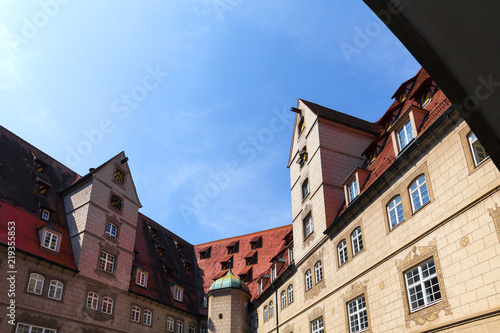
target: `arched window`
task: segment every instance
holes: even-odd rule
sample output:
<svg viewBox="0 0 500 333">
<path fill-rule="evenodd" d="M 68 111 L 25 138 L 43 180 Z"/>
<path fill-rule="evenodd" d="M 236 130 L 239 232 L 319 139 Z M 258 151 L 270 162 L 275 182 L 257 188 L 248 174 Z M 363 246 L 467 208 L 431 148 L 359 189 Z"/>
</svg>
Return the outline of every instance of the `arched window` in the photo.
<svg viewBox="0 0 500 333">
<path fill-rule="evenodd" d="M 30 278 L 28 286 L 27 291 L 36 294 L 41 295 L 45 278 L 41 275 L 36 273 L 32 273 L 31 275 L 30 273 Z"/>
<path fill-rule="evenodd" d="M 306 271 L 305 276 L 305 283 L 306 291 L 310 290 L 312 287 L 312 276 L 311 271 L 310 269 Z"/>
<path fill-rule="evenodd" d="M 363 243 L 361 229 L 360 227 L 357 227 L 353 232 L 351 235 L 352 248 L 353 252 L 353 256 L 354 256 L 363 250 Z"/>
<path fill-rule="evenodd" d="M 489 156 L 482 145 L 479 141 L 476 136 L 472 131 L 468 136 L 468 139 L 469 143 L 472 153 L 474 161 L 475 166 L 477 166 L 480 164 L 489 157 Z"/>
<path fill-rule="evenodd" d="M 409 192 L 411 199 L 412 204 L 413 212 L 415 212 L 421 208 L 425 204 L 430 201 L 425 175 L 422 174 L 410 185 Z"/>
<path fill-rule="evenodd" d="M 293 285 L 289 285 L 287 289 L 288 293 L 288 304 L 292 303 L 293 301 Z"/>
<path fill-rule="evenodd" d="M 172 332 L 174 331 L 174 323 L 175 323 L 173 318 L 169 317 L 167 319 L 167 331 Z"/>
<path fill-rule="evenodd" d="M 137 306 L 132 306 L 131 315 L 131 321 L 136 322 L 140 322 L 140 313 L 141 311 L 139 307 Z"/>
<path fill-rule="evenodd" d="M 315 272 L 315 282 L 316 284 L 322 281 L 322 265 L 321 261 L 319 261 L 315 264 L 314 268 Z"/>
<path fill-rule="evenodd" d="M 183 333 L 183 322 L 179 320 L 177 322 L 177 333 Z"/>
<path fill-rule="evenodd" d="M 106 226 L 106 235 L 110 237 L 115 238 L 117 237 L 117 233 L 118 229 L 116 225 L 114 223 L 108 222 Z"/>
<path fill-rule="evenodd" d="M 57 280 L 51 280 L 49 288 L 48 297 L 57 300 L 61 300 L 62 296 L 63 289 L 64 285 L 63 283 Z"/>
<path fill-rule="evenodd" d="M 86 307 L 93 310 L 97 310 L 98 306 L 99 295 L 93 292 L 89 292 L 87 298 L 87 302 Z"/>
<path fill-rule="evenodd" d="M 267 321 L 268 319 L 268 307 L 266 306 L 264 306 L 264 321 Z"/>
<path fill-rule="evenodd" d="M 398 195 L 392 199 L 387 206 L 387 212 L 389 220 L 391 230 L 396 226 L 405 220 L 404 215 L 403 208 L 400 195 Z"/>
<path fill-rule="evenodd" d="M 341 266 L 347 262 L 348 260 L 348 255 L 347 250 L 346 241 L 344 238 L 338 245 L 338 252 L 339 266 Z"/>
<path fill-rule="evenodd" d="M 281 294 L 281 309 L 283 309 L 286 305 L 286 295 L 285 291 L 282 291 Z"/>
<path fill-rule="evenodd" d="M 103 313 L 111 315 L 112 314 L 113 306 L 113 299 L 109 297 L 103 297 L 102 307 L 101 310 Z"/>
<path fill-rule="evenodd" d="M 302 184 L 302 198 L 305 199 L 309 193 L 309 183 L 307 177 Z"/>
<path fill-rule="evenodd" d="M 273 302 L 272 300 L 269 304 L 269 318 L 272 318 L 274 314 L 274 311 Z"/>
</svg>

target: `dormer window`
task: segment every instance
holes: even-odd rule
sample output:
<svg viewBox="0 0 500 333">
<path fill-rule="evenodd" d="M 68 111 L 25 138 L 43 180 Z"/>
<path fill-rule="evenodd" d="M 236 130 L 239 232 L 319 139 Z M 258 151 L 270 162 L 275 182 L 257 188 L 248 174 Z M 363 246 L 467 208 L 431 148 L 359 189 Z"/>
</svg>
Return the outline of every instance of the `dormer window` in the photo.
<svg viewBox="0 0 500 333">
<path fill-rule="evenodd" d="M 394 151 L 396 156 L 400 154 L 418 135 L 418 129 L 421 128 L 423 122 L 428 113 L 428 111 L 417 106 L 412 105 L 404 111 L 394 123 L 390 133 L 394 147 Z"/>
<path fill-rule="evenodd" d="M 125 172 L 122 170 L 118 168 L 115 168 L 113 179 L 117 182 L 123 185 L 125 180 Z"/>
<path fill-rule="evenodd" d="M 136 278 L 136 284 L 140 286 L 145 287 L 147 286 L 147 281 L 148 273 L 145 271 L 141 269 L 137 269 Z"/>
<path fill-rule="evenodd" d="M 46 209 L 42 209 L 41 218 L 46 221 L 49 221 L 50 216 L 50 212 Z"/>
<path fill-rule="evenodd" d="M 401 151 L 402 150 L 413 140 L 414 136 L 412 128 L 412 125 L 410 120 L 409 119 L 399 131 L 398 130 L 397 137 L 400 150 Z"/>
<path fill-rule="evenodd" d="M 199 252 L 200 254 L 200 259 L 205 259 L 210 258 L 211 252 L 211 247 L 207 247 L 209 248 L 206 248 Z"/>
<path fill-rule="evenodd" d="M 232 261 L 224 261 L 226 262 L 221 262 L 221 270 L 226 270 L 232 268 Z"/>
<path fill-rule="evenodd" d="M 110 198 L 110 206 L 120 211 L 121 211 L 123 207 L 123 203 L 121 198 L 116 195 L 112 194 Z"/>
<path fill-rule="evenodd" d="M 300 151 L 298 152 L 298 156 L 297 163 L 302 167 L 304 165 L 308 158 L 307 147 L 305 147 Z"/>
<path fill-rule="evenodd" d="M 165 249 L 159 246 L 157 246 L 157 252 L 158 256 L 162 257 L 164 253 Z"/>
<path fill-rule="evenodd" d="M 348 185 L 348 193 L 349 203 L 351 203 L 359 194 L 359 190 L 358 186 L 357 179 L 353 179 Z"/>
<path fill-rule="evenodd" d="M 37 180 L 37 189 L 40 194 L 44 195 L 46 194 L 49 187 L 50 186 L 46 184 L 39 180 Z"/>
<path fill-rule="evenodd" d="M 258 291 L 259 295 L 261 293 L 263 288 L 262 280 L 261 278 L 258 282 Z"/>
<path fill-rule="evenodd" d="M 59 247 L 60 235 L 45 229 L 44 228 L 43 234 L 43 238 L 42 245 L 43 247 L 52 251 L 56 251 L 57 252 Z"/>
<path fill-rule="evenodd" d="M 177 301 L 182 302 L 183 300 L 183 290 L 180 286 L 176 285 L 174 287 L 174 299 Z"/>
<path fill-rule="evenodd" d="M 276 270 L 276 265 L 274 264 L 271 269 L 271 278 L 273 282 L 276 278 L 277 273 Z"/>
<path fill-rule="evenodd" d="M 148 225 L 150 232 L 150 233 L 152 237 L 156 237 L 157 231 L 157 230 Z"/>
<path fill-rule="evenodd" d="M 374 161 L 375 162 L 377 155 L 376 156 L 376 151 L 372 151 L 369 155 L 369 162 L 371 165 Z"/>
<path fill-rule="evenodd" d="M 232 243 L 227 246 L 227 255 L 237 253 L 239 249 L 239 242 L 237 241 Z"/>
<path fill-rule="evenodd" d="M 254 250 L 258 248 L 262 247 L 262 239 L 261 235 L 250 240 L 250 246 L 252 250 Z"/>
<path fill-rule="evenodd" d="M 422 108 L 423 108 L 429 104 L 431 102 L 432 98 L 432 92 L 429 90 L 422 94 L 419 101 Z"/>
<path fill-rule="evenodd" d="M 35 157 L 34 163 L 34 167 L 37 172 L 41 173 L 43 172 L 45 168 L 45 164 L 37 159 Z"/>
</svg>

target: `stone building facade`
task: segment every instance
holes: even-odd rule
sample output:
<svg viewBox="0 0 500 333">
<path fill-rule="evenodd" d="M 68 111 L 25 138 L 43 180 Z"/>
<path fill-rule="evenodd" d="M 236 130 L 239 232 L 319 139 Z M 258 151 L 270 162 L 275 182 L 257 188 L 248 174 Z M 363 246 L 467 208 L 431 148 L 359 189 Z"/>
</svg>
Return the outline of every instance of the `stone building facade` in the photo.
<svg viewBox="0 0 500 333">
<path fill-rule="evenodd" d="M 393 103 L 377 122 L 368 122 L 301 99 L 292 110 L 296 115 L 288 164 L 291 180 L 292 225 L 197 245 L 193 245 L 139 212 L 141 205 L 123 152 L 82 177 L 5 129 L 0 127 L 0 289 L 0 306 L 8 311 L 0 319 L 0 332 L 201 332 L 311 332 L 495 332 L 500 322 L 500 174 L 463 119 L 425 71 L 421 69 L 414 77 L 403 83 L 393 96 Z M 8 278 L 13 275 L 15 291 Z"/>
</svg>

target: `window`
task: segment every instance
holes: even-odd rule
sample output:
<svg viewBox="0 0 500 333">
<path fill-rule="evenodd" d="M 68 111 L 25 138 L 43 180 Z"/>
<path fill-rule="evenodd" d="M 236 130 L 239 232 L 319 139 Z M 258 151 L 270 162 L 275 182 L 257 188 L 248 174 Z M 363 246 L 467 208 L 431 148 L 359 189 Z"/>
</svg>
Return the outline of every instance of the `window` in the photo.
<svg viewBox="0 0 500 333">
<path fill-rule="evenodd" d="M 432 99 L 432 93 L 429 89 L 428 91 L 421 95 L 420 98 L 420 104 L 422 108 L 423 108 L 429 104 Z"/>
<path fill-rule="evenodd" d="M 306 178 L 302 184 L 302 198 L 304 199 L 308 196 L 309 192 L 309 186 L 308 179 L 307 180 Z"/>
<path fill-rule="evenodd" d="M 441 300 L 441 293 L 435 265 L 433 258 L 404 273 L 408 298 L 410 305 L 410 310 L 413 312 L 433 304 Z"/>
<path fill-rule="evenodd" d="M 359 195 L 358 184 L 357 186 L 357 181 L 355 178 L 348 186 L 348 195 L 349 203 L 350 203 Z"/>
<path fill-rule="evenodd" d="M 323 319 L 321 316 L 320 318 L 316 319 L 311 322 L 311 332 L 314 333 L 322 333 L 324 332 Z"/>
<path fill-rule="evenodd" d="M 266 306 L 264 306 L 264 321 L 267 321 L 268 319 L 268 307 Z"/>
<path fill-rule="evenodd" d="M 285 291 L 282 291 L 281 294 L 281 309 L 285 308 L 286 304 L 286 295 Z"/>
<path fill-rule="evenodd" d="M 99 261 L 99 268 L 109 273 L 113 273 L 114 271 L 115 256 L 108 253 L 104 251 L 101 251 L 101 253 Z"/>
<path fill-rule="evenodd" d="M 310 214 L 304 219 L 304 223 L 305 237 L 306 239 L 313 231 L 313 223 L 311 214 Z"/>
<path fill-rule="evenodd" d="M 299 135 L 301 134 L 304 129 L 305 125 L 304 121 L 304 117 L 301 112 L 299 115 L 300 118 L 298 124 Z"/>
<path fill-rule="evenodd" d="M 403 208 L 401 200 L 401 198 L 398 194 L 387 206 L 387 211 L 391 230 L 399 224 L 405 220 L 404 215 Z"/>
<path fill-rule="evenodd" d="M 121 198 L 116 195 L 112 194 L 110 198 L 110 206 L 115 208 L 121 211 L 123 207 L 123 203 Z"/>
<path fill-rule="evenodd" d="M 136 284 L 140 286 L 145 287 L 147 286 L 147 276 L 148 276 L 147 272 L 144 271 L 140 269 L 137 269 L 136 280 Z"/>
<path fill-rule="evenodd" d="M 273 301 L 272 300 L 269 304 L 269 318 L 272 318 L 274 313 Z"/>
<path fill-rule="evenodd" d="M 207 327 L 201 327 L 200 329 L 200 333 L 208 333 L 208 331 Z"/>
<path fill-rule="evenodd" d="M 205 294 L 203 302 L 203 306 L 204 308 L 208 308 L 209 306 L 209 299 Z"/>
<path fill-rule="evenodd" d="M 182 288 L 178 286 L 174 286 L 174 299 L 178 301 L 182 302 L 183 298 L 183 290 Z"/>
<path fill-rule="evenodd" d="M 294 262 L 294 250 L 292 246 L 290 249 L 289 247 L 288 253 L 289 251 L 288 255 L 289 253 L 289 261 L 290 263 Z"/>
<path fill-rule="evenodd" d="M 305 276 L 305 283 L 306 291 L 310 290 L 312 287 L 312 276 L 311 271 L 310 269 L 306 271 Z"/>
<path fill-rule="evenodd" d="M 411 122 L 409 119 L 408 122 L 398 131 L 397 135 L 400 151 L 404 149 L 414 137 L 413 134 Z"/>
<path fill-rule="evenodd" d="M 293 285 L 289 285 L 287 289 L 288 295 L 288 304 L 292 303 L 293 301 Z"/>
<path fill-rule="evenodd" d="M 259 280 L 258 283 L 258 293 L 260 294 L 262 291 L 262 280 Z"/>
<path fill-rule="evenodd" d="M 468 137 L 468 139 L 472 153 L 474 161 L 475 166 L 477 166 L 480 164 L 489 157 L 484 148 L 479 141 L 474 133 L 471 133 Z"/>
<path fill-rule="evenodd" d="M 152 322 L 152 312 L 149 310 L 144 310 L 144 313 L 143 324 L 150 326 L 151 326 Z"/>
<path fill-rule="evenodd" d="M 36 273 L 31 273 L 30 276 L 29 282 L 27 290 L 28 292 L 40 295 L 42 294 L 42 292 L 44 281 L 45 278 L 41 275 Z"/>
<path fill-rule="evenodd" d="M 348 312 L 350 332 L 352 333 L 361 332 L 368 329 L 368 319 L 365 298 L 362 294 L 361 296 L 347 303 Z"/>
<path fill-rule="evenodd" d="M 124 184 L 125 178 L 125 173 L 121 170 L 117 168 L 115 168 L 114 176 L 114 180 L 120 183 L 120 184 Z"/>
<path fill-rule="evenodd" d="M 53 251 L 57 251 L 59 236 L 56 234 L 45 230 L 44 239 L 42 246 L 46 248 Z"/>
<path fill-rule="evenodd" d="M 346 240 L 344 239 L 339 243 L 337 248 L 338 250 L 339 267 L 346 263 L 348 260 L 348 255 L 347 251 Z"/>
<path fill-rule="evenodd" d="M 46 328 L 38 326 L 28 325 L 29 324 L 18 323 L 16 330 L 16 333 L 56 333 L 57 331 L 53 329 Z"/>
<path fill-rule="evenodd" d="M 131 321 L 136 322 L 140 322 L 140 317 L 141 309 L 137 306 L 132 306 L 131 315 Z"/>
<path fill-rule="evenodd" d="M 117 233 L 118 229 L 116 225 L 110 222 L 108 222 L 106 226 L 106 235 L 110 237 L 115 238 L 117 237 Z"/>
<path fill-rule="evenodd" d="M 41 214 L 42 219 L 48 221 L 50 216 L 50 212 L 48 210 L 44 209 L 42 211 L 42 216 Z"/>
<path fill-rule="evenodd" d="M 315 272 L 315 282 L 316 284 L 322 281 L 322 265 L 321 261 L 319 261 L 315 264 L 314 268 Z"/>
<path fill-rule="evenodd" d="M 190 325 L 189 328 L 189 333 L 196 333 L 196 329 L 194 325 Z"/>
<path fill-rule="evenodd" d="M 89 292 L 87 298 L 86 308 L 88 308 L 93 310 L 97 310 L 98 306 L 99 295 L 93 292 Z"/>
<path fill-rule="evenodd" d="M 44 195 L 46 194 L 49 187 L 48 185 L 38 180 L 37 181 L 37 189 L 40 194 Z"/>
<path fill-rule="evenodd" d="M 271 269 L 271 274 L 272 280 L 273 282 L 276 278 L 276 265 L 273 265 Z"/>
<path fill-rule="evenodd" d="M 61 300 L 62 296 L 63 289 L 64 285 L 63 283 L 57 280 L 51 280 L 49 287 L 48 297 L 57 300 Z"/>
<path fill-rule="evenodd" d="M 103 297 L 102 307 L 101 310 L 103 313 L 111 315 L 112 314 L 113 306 L 113 302 L 112 298 L 108 297 Z"/>
<path fill-rule="evenodd" d="M 426 181 L 425 175 L 421 175 L 412 183 L 409 189 L 413 210 L 414 213 L 430 200 L 428 191 Z"/>
<path fill-rule="evenodd" d="M 353 232 L 351 235 L 352 247 L 353 252 L 353 256 L 354 256 L 363 250 L 363 245 L 361 229 L 360 227 L 357 227 Z"/>
<path fill-rule="evenodd" d="M 304 165 L 307 160 L 308 156 L 307 149 L 305 146 L 301 151 L 298 152 L 299 158 L 298 156 L 297 163 L 302 167 Z"/>
<path fill-rule="evenodd" d="M 169 317 L 167 319 L 167 331 L 172 332 L 174 331 L 174 325 L 175 323 L 173 318 Z"/>
<path fill-rule="evenodd" d="M 44 169 L 45 165 L 45 164 L 41 162 L 37 159 L 35 158 L 34 162 L 34 166 L 36 171 L 42 173 Z"/>
</svg>

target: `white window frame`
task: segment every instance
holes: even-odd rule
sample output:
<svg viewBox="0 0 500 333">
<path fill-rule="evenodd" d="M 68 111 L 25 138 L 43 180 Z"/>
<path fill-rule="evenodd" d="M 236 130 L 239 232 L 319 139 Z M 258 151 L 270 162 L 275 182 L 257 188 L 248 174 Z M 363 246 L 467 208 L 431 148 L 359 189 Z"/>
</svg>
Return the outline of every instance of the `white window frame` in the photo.
<svg viewBox="0 0 500 333">
<path fill-rule="evenodd" d="M 264 307 L 264 312 L 263 310 L 264 316 L 264 321 L 265 323 L 268 319 L 268 309 L 267 305 L 265 306 Z"/>
<path fill-rule="evenodd" d="M 103 297 L 101 309 L 101 312 L 105 314 L 112 315 L 113 311 L 113 299 L 110 297 Z"/>
<path fill-rule="evenodd" d="M 272 318 L 274 314 L 274 307 L 273 302 L 272 300 L 269 304 L 269 318 Z"/>
<path fill-rule="evenodd" d="M 324 333 L 323 317 L 320 317 L 316 319 L 312 321 L 311 322 L 311 332 L 314 333 Z"/>
<path fill-rule="evenodd" d="M 177 322 L 177 333 L 183 333 L 183 321 L 179 320 Z"/>
<path fill-rule="evenodd" d="M 305 274 L 305 285 L 306 291 L 310 290 L 312 287 L 312 276 L 311 269 L 308 269 Z"/>
<path fill-rule="evenodd" d="M 398 130 L 396 134 L 398 142 L 399 149 L 400 153 L 404 148 L 408 146 L 409 144 L 415 137 L 413 132 L 411 120 L 408 120 L 403 126 L 402 128 Z"/>
<path fill-rule="evenodd" d="M 354 201 L 355 198 L 359 196 L 359 192 L 358 183 L 356 178 L 355 178 L 347 185 L 348 193 L 349 204 Z"/>
<path fill-rule="evenodd" d="M 294 285 L 290 284 L 287 289 L 288 299 L 288 304 L 292 303 L 293 301 L 293 286 Z"/>
<path fill-rule="evenodd" d="M 189 333 L 196 333 L 196 329 L 194 325 L 190 325 L 189 328 Z"/>
<path fill-rule="evenodd" d="M 62 299 L 62 295 L 64 287 L 64 285 L 61 281 L 57 280 L 51 280 L 50 282 L 49 289 L 47 297 L 56 300 L 60 301 Z"/>
<path fill-rule="evenodd" d="M 139 323 L 140 321 L 141 314 L 141 310 L 140 307 L 136 306 L 132 306 L 131 313 L 131 321 Z"/>
<path fill-rule="evenodd" d="M 357 227 L 352 233 L 351 235 L 351 239 L 353 255 L 354 256 L 363 251 L 364 247 L 362 237 L 361 227 Z"/>
<path fill-rule="evenodd" d="M 37 328 L 36 332 L 39 333 L 57 333 L 57 330 L 46 328 L 40 326 L 36 326 L 28 324 L 22 323 L 18 323 L 16 329 L 16 333 L 29 333 L 33 332 L 33 328 Z M 40 330 L 41 328 L 41 332 Z"/>
<path fill-rule="evenodd" d="M 289 261 L 290 263 L 294 262 L 294 249 L 295 248 L 291 247 L 288 249 Z"/>
<path fill-rule="evenodd" d="M 50 211 L 46 210 L 48 209 L 43 209 L 42 212 L 41 216 L 43 220 L 49 221 L 50 215 Z"/>
<path fill-rule="evenodd" d="M 271 276 L 273 282 L 276 278 L 276 265 L 274 264 L 271 268 Z"/>
<path fill-rule="evenodd" d="M 350 333 L 355 333 L 365 331 L 369 329 L 368 322 L 368 317 L 367 313 L 366 300 L 364 294 L 358 297 L 347 303 L 348 315 L 349 327 Z"/>
<path fill-rule="evenodd" d="M 99 296 L 97 293 L 93 292 L 89 292 L 87 295 L 86 308 L 97 311 L 98 308 Z"/>
<path fill-rule="evenodd" d="M 412 205 L 413 212 L 415 212 L 422 208 L 426 204 L 430 201 L 430 196 L 425 174 L 422 174 L 416 178 L 411 184 L 409 188 L 409 193 Z"/>
<path fill-rule="evenodd" d="M 286 306 L 286 292 L 283 290 L 281 293 L 281 309 L 284 309 Z"/>
<path fill-rule="evenodd" d="M 387 212 L 389 221 L 389 225 L 391 230 L 401 223 L 405 221 L 404 212 L 400 194 L 398 195 L 391 200 L 387 206 Z"/>
<path fill-rule="evenodd" d="M 102 250 L 100 254 L 99 263 L 99 269 L 100 269 L 109 273 L 113 275 L 115 267 L 116 256 L 107 252 Z"/>
<path fill-rule="evenodd" d="M 174 299 L 177 301 L 182 302 L 183 300 L 183 288 L 180 287 L 176 285 L 174 287 Z"/>
<path fill-rule="evenodd" d="M 348 262 L 348 255 L 347 248 L 347 244 L 345 239 L 344 239 L 337 245 L 338 259 L 339 267 L 343 265 Z"/>
<path fill-rule="evenodd" d="M 314 230 L 312 216 L 313 215 L 309 214 L 308 215 L 304 220 L 304 226 L 305 238 L 307 238 Z"/>
<path fill-rule="evenodd" d="M 167 320 L 167 331 L 172 332 L 174 332 L 175 322 L 175 321 L 172 317 L 168 317 Z"/>
<path fill-rule="evenodd" d="M 45 278 L 40 274 L 36 273 L 31 273 L 27 289 L 27 292 L 34 293 L 32 294 L 42 295 Z"/>
<path fill-rule="evenodd" d="M 118 228 L 119 227 L 115 224 L 111 222 L 107 222 L 106 227 L 106 235 L 112 238 L 117 238 Z"/>
<path fill-rule="evenodd" d="M 485 150 L 484 147 L 479 141 L 476 136 L 472 131 L 467 137 L 473 158 L 474 162 L 474 165 L 477 167 L 489 158 L 489 156 Z M 485 157 L 480 160 L 479 161 L 480 158 L 478 152 L 481 148 L 483 150 L 479 153 L 481 153 L 485 155 Z"/>
<path fill-rule="evenodd" d="M 405 283 L 410 311 L 414 312 L 440 302 L 442 301 L 442 295 L 434 259 L 431 258 L 404 272 Z M 422 298 L 419 300 L 423 301 L 423 305 L 413 306 L 416 300 L 412 300 L 412 294 L 422 294 Z M 439 298 L 437 298 L 435 294 L 439 294 Z M 432 289 L 431 293 L 428 292 Z M 435 288 L 437 285 L 437 291 Z"/>
<path fill-rule="evenodd" d="M 152 324 L 152 311 L 148 309 L 145 309 L 143 313 L 143 323 L 144 325 L 151 326 Z"/>
<path fill-rule="evenodd" d="M 60 237 L 58 234 L 51 232 L 47 230 L 44 230 L 44 236 L 42 245 L 43 247 L 53 251 L 57 251 Z"/>
<path fill-rule="evenodd" d="M 137 269 L 136 276 L 136 284 L 143 287 L 147 287 L 147 281 L 148 273 L 145 271 L 141 269 Z"/>
<path fill-rule="evenodd" d="M 316 263 L 314 267 L 315 275 L 315 283 L 317 284 L 322 281 L 322 276 L 323 278 L 322 271 L 322 265 L 321 260 L 317 262 Z"/>
<path fill-rule="evenodd" d="M 309 182 L 307 177 L 302 184 L 301 186 L 302 192 L 302 199 L 305 199 L 309 194 Z"/>
</svg>

